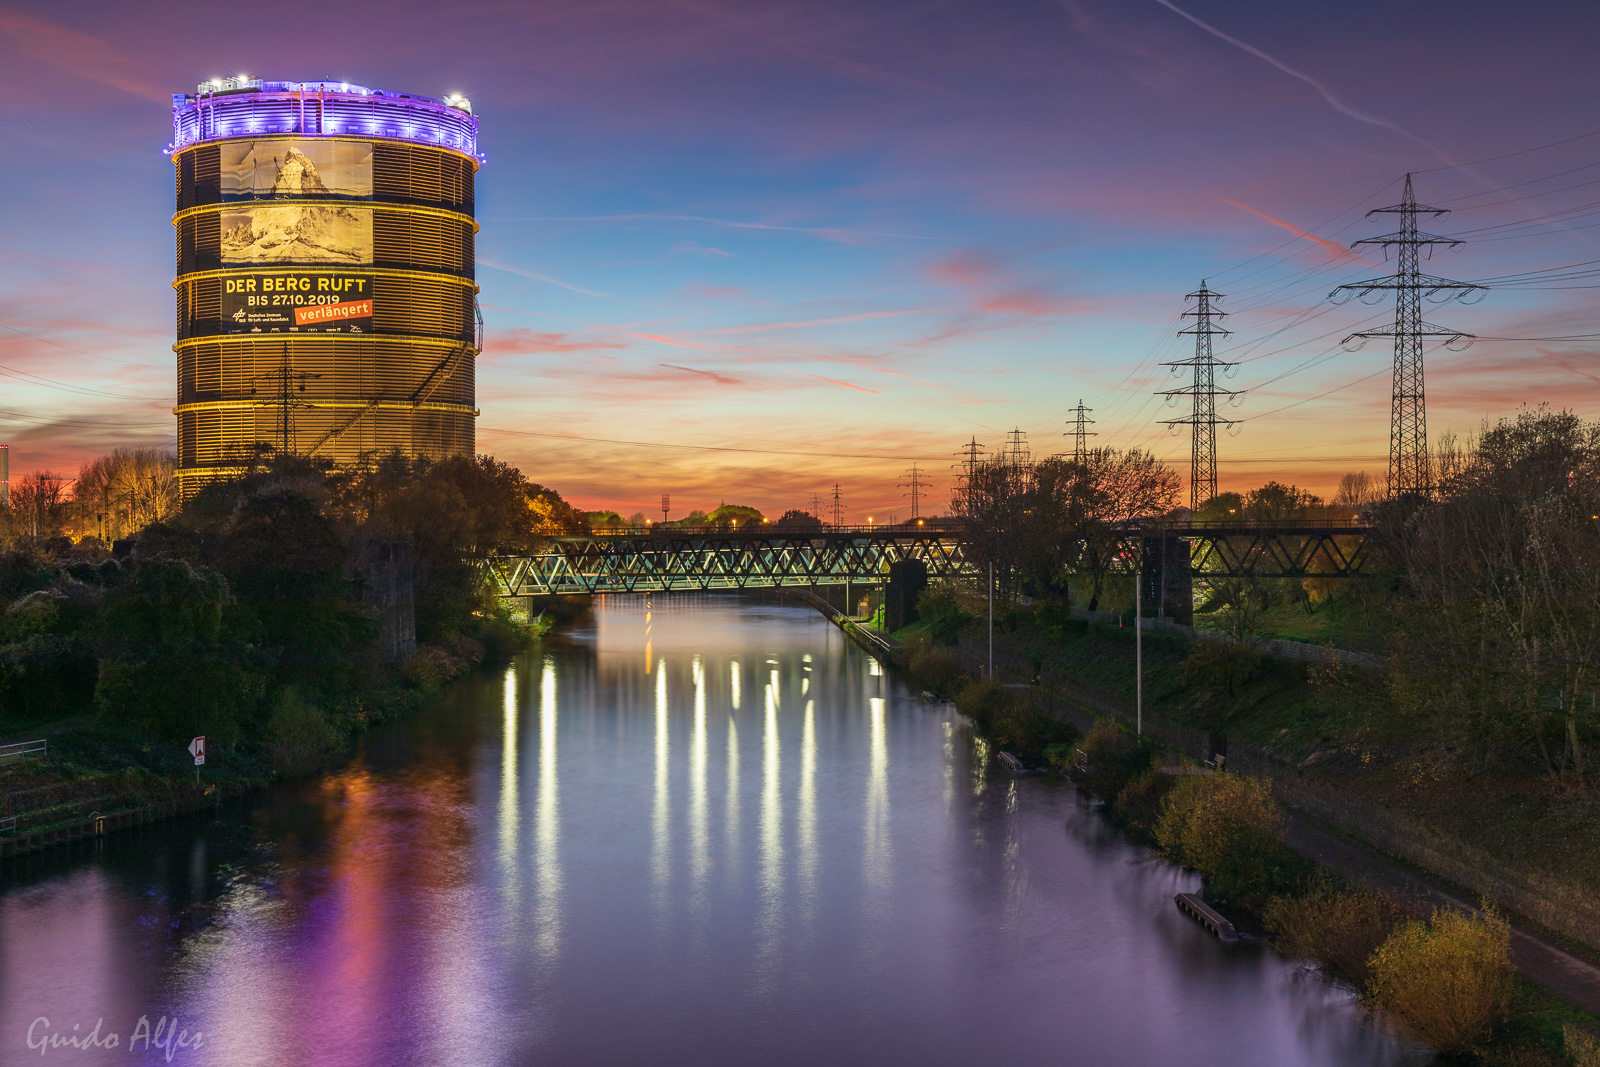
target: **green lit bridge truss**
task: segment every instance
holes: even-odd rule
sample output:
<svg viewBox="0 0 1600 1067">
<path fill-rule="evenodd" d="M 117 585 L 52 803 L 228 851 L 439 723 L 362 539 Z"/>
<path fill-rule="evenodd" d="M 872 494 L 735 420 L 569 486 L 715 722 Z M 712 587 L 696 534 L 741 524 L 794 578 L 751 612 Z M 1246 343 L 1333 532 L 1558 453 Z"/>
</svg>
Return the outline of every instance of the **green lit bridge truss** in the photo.
<svg viewBox="0 0 1600 1067">
<path fill-rule="evenodd" d="M 742 529 L 631 531 L 549 539 L 537 552 L 489 558 L 486 567 L 499 595 L 507 597 L 824 586 L 887 581 L 892 563 L 912 559 L 926 566 L 929 579 L 978 579 L 978 567 L 968 557 L 964 532 L 957 523 L 888 527 L 831 527 L 818 530 L 787 530 L 765 525 Z M 1132 574 L 1141 559 L 1146 574 L 1152 573 L 1152 546 L 1169 545 L 1167 559 L 1189 557 L 1189 578 L 1346 578 L 1358 572 L 1365 561 L 1368 529 L 1360 524 L 1288 522 L 1131 524 L 1120 537 L 1112 570 Z"/>
</svg>

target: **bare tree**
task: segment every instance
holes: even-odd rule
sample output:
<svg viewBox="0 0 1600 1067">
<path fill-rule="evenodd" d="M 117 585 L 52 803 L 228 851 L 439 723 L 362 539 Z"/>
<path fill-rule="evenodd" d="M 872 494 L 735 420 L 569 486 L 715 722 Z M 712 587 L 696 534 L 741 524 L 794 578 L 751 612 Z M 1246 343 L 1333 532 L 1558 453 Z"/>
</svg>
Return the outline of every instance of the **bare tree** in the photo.
<svg viewBox="0 0 1600 1067">
<path fill-rule="evenodd" d="M 178 510 L 180 499 L 175 473 L 175 457 L 153 449 L 121 448 L 82 465 L 73 493 L 76 524 L 81 534 L 92 533 L 109 541 L 132 534 L 155 522 L 163 521 Z"/>
<path fill-rule="evenodd" d="M 1364 510 L 1381 500 L 1382 493 L 1376 481 L 1365 471 L 1347 472 L 1342 476 L 1333 500 L 1335 505 L 1358 511 Z"/>
<path fill-rule="evenodd" d="M 36 545 L 62 533 L 67 510 L 64 478 L 48 471 L 30 473 L 10 487 L 10 503 L 14 534 L 19 539 Z"/>
</svg>

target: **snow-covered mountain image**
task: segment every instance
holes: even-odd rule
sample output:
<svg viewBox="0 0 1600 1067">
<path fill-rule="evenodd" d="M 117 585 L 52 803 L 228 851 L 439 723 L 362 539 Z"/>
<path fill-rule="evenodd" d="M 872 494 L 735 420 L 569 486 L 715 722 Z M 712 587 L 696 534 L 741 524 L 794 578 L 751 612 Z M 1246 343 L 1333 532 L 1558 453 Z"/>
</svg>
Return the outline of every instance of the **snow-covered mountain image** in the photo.
<svg viewBox="0 0 1600 1067">
<path fill-rule="evenodd" d="M 222 195 L 225 201 L 273 198 L 277 196 L 331 196 L 343 198 L 371 198 L 373 145 L 369 142 L 324 139 L 276 140 L 229 142 L 220 146 Z"/>
<path fill-rule="evenodd" d="M 221 253 L 224 264 L 270 263 L 275 262 L 362 264 L 373 262 L 372 216 L 370 210 L 331 204 L 306 204 L 258 205 L 225 213 L 222 218 Z M 290 145 L 276 161 L 273 184 L 263 199 L 290 200 L 328 196 L 329 190 L 311 156 Z"/>
</svg>

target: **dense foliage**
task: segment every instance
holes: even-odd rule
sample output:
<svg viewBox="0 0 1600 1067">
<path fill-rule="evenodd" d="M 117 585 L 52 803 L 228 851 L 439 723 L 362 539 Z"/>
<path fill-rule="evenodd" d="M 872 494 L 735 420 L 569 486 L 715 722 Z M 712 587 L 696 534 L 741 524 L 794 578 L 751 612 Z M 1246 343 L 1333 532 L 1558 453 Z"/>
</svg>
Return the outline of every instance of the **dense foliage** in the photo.
<svg viewBox="0 0 1600 1067">
<path fill-rule="evenodd" d="M 1421 506 L 1404 500 L 1377 510 L 1401 595 L 1394 598 L 1401 652 L 1395 660 L 1395 691 L 1401 706 L 1438 724 L 1442 738 L 1477 766 L 1534 762 L 1551 773 L 1580 775 L 1592 769 L 1600 685 L 1600 423 L 1585 423 L 1570 413 L 1538 408 L 1486 429 L 1478 440 L 1459 447 L 1448 441 L 1440 457 L 1438 499 Z"/>
<path fill-rule="evenodd" d="M 425 690 L 485 656 L 510 651 L 526 632 L 507 616 L 483 578 L 482 562 L 493 554 L 531 549 L 542 538 L 585 531 L 588 523 L 553 491 L 529 482 L 514 468 L 481 455 L 428 462 L 393 454 L 352 470 L 334 470 L 291 458 L 205 488 L 179 509 L 126 511 L 145 523 L 130 551 L 112 555 L 99 537 L 42 539 L 19 535 L 13 514 L 11 549 L 0 560 L 0 731 L 93 710 L 103 730 L 133 738 L 176 741 L 204 732 L 216 747 L 259 744 L 279 767 L 305 766 L 385 703 L 404 700 L 404 679 Z M 361 554 L 371 542 L 398 540 L 412 544 L 418 652 L 397 672 L 378 654 L 377 627 L 363 601 Z M 104 476 L 95 485 L 140 484 L 134 476 L 154 469 L 143 457 L 118 454 L 85 468 Z"/>
<path fill-rule="evenodd" d="M 993 565 L 997 585 L 1004 596 L 1019 591 L 1036 595 L 1065 594 L 1070 575 L 1086 576 L 1091 586 L 1091 607 L 1096 606 L 1107 575 L 1125 544 L 1119 526 L 1135 518 L 1163 513 L 1176 506 L 1179 475 L 1146 451 L 1106 448 L 1090 450 L 1081 460 L 1054 456 L 1036 463 L 1017 463 L 1006 457 L 973 465 L 958 500 L 970 557 L 981 565 Z"/>
</svg>

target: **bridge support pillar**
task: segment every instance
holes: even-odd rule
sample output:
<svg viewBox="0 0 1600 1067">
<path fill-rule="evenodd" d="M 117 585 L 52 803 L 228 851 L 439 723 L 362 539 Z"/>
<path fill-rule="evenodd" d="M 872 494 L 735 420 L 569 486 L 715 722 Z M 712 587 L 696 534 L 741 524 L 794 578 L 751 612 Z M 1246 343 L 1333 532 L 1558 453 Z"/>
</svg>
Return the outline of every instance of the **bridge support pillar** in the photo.
<svg viewBox="0 0 1600 1067">
<path fill-rule="evenodd" d="M 885 627 L 892 632 L 914 620 L 917 601 L 927 586 L 927 567 L 924 562 L 914 559 L 902 559 L 889 564 L 889 579 L 885 591 Z"/>
<path fill-rule="evenodd" d="M 1189 542 L 1179 536 L 1144 537 L 1142 544 L 1142 575 L 1140 585 L 1143 601 L 1143 610 L 1152 617 L 1163 616 L 1184 625 L 1193 625 L 1193 599 Z"/>
<path fill-rule="evenodd" d="M 408 540 L 375 540 L 366 541 L 361 555 L 362 599 L 367 616 L 378 623 L 380 647 L 386 660 L 397 663 L 416 648 L 413 572 L 413 544 Z"/>
</svg>

